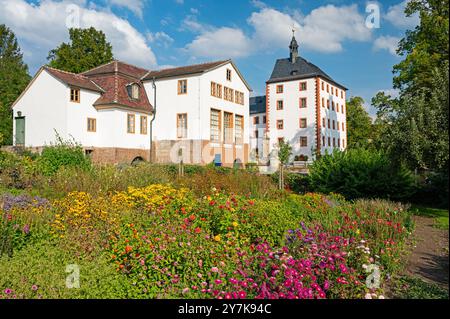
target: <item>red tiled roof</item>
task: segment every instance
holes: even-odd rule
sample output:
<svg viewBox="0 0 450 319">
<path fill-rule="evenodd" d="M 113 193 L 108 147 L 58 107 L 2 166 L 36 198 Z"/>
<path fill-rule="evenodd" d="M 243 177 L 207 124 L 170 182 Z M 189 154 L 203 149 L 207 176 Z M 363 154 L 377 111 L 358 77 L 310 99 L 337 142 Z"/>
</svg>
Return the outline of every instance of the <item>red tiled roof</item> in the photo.
<svg viewBox="0 0 450 319">
<path fill-rule="evenodd" d="M 94 106 L 112 106 L 125 107 L 146 112 L 151 112 L 153 108 L 149 101 L 143 85 L 140 81 L 130 81 L 130 79 L 120 74 L 115 74 L 111 75 L 107 75 L 95 78 L 95 82 L 105 88 L 105 93 L 98 99 L 94 102 Z M 127 84 L 136 83 L 139 85 L 139 99 L 135 100 L 130 98 L 127 91 Z"/>
<path fill-rule="evenodd" d="M 115 60 L 108 63 L 89 70 L 82 73 L 81 74 L 85 76 L 91 76 L 109 74 L 114 73 L 118 73 L 139 79 L 145 75 L 148 71 L 148 70 L 128 64 L 120 61 Z"/>
<path fill-rule="evenodd" d="M 200 64 L 180 67 L 173 68 L 156 71 L 150 71 L 144 76 L 142 80 L 150 80 L 154 78 L 158 79 L 159 78 L 171 77 L 184 75 L 202 73 L 209 70 L 231 61 L 232 60 L 222 60 L 224 61 L 219 61 Z"/>
<path fill-rule="evenodd" d="M 43 68 L 52 75 L 61 81 L 71 86 L 72 86 L 98 92 L 103 92 L 103 88 L 100 87 L 90 79 L 87 77 L 82 75 L 69 72 L 56 69 L 48 66 L 44 66 Z"/>
</svg>

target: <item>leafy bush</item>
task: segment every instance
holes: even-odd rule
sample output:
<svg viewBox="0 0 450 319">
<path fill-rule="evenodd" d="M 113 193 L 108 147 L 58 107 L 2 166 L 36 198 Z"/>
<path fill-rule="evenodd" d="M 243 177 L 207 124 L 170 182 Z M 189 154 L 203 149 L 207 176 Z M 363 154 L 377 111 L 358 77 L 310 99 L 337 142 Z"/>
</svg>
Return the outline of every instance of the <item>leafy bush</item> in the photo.
<svg viewBox="0 0 450 319">
<path fill-rule="evenodd" d="M 285 187 L 286 189 L 298 194 L 303 194 L 309 191 L 310 191 L 310 181 L 307 175 L 300 174 L 296 173 L 291 173 L 285 172 L 284 175 Z M 279 178 L 279 174 L 278 172 L 271 174 L 271 177 L 274 182 L 274 183 L 278 184 Z"/>
<path fill-rule="evenodd" d="M 20 189 L 31 188 L 36 181 L 36 166 L 32 159 L 27 156 L 23 156 L 13 153 L 0 151 L 0 184 L 10 188 Z"/>
<path fill-rule="evenodd" d="M 329 193 L 333 192 L 343 194 L 347 199 L 366 198 L 387 198 L 396 200 L 406 199 L 414 192 L 414 182 L 413 177 L 409 170 L 402 166 L 395 166 L 384 153 L 362 149 L 353 149 L 342 152 L 336 151 L 329 155 L 325 155 L 316 160 L 310 168 L 310 182 L 312 190 L 324 193 Z"/>
<path fill-rule="evenodd" d="M 53 145 L 44 147 L 42 151 L 41 155 L 38 159 L 38 167 L 43 174 L 48 176 L 53 175 L 62 167 L 77 167 L 78 169 L 85 170 L 91 167 L 91 163 L 89 158 L 85 156 L 83 149 L 80 145 L 73 141 L 69 140 L 64 140 L 58 136 L 57 143 Z"/>
</svg>

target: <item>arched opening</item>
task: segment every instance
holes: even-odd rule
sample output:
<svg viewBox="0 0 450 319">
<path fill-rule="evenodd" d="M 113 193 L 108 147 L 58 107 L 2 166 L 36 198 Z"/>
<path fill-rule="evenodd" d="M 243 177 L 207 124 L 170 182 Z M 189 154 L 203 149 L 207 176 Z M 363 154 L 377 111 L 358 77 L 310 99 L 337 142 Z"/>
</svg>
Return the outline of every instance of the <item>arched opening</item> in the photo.
<svg viewBox="0 0 450 319">
<path fill-rule="evenodd" d="M 238 169 L 243 167 L 242 161 L 238 158 L 236 158 L 233 163 L 233 168 Z"/>
<path fill-rule="evenodd" d="M 133 165 L 137 165 L 146 161 L 140 156 L 137 156 L 139 157 L 135 157 L 132 161 L 131 164 Z"/>
</svg>

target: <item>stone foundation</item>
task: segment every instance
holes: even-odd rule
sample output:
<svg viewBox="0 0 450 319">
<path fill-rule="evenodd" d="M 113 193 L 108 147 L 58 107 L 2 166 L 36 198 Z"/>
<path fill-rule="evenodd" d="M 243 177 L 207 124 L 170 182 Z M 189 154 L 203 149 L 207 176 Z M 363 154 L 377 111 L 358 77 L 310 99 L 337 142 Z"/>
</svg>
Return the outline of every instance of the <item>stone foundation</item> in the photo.
<svg viewBox="0 0 450 319">
<path fill-rule="evenodd" d="M 125 163 L 130 164 L 135 160 L 141 159 L 142 160 L 148 161 L 149 157 L 149 150 L 141 149 L 110 148 L 99 148 L 95 147 L 93 148 L 84 148 L 87 155 L 89 155 L 94 163 L 117 164 Z"/>
</svg>

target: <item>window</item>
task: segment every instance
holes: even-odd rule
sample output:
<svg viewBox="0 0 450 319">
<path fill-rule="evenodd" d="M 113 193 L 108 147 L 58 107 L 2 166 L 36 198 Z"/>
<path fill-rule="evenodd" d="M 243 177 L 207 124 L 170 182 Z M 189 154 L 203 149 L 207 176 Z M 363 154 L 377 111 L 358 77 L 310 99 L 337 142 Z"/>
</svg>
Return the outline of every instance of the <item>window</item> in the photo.
<svg viewBox="0 0 450 319">
<path fill-rule="evenodd" d="M 243 127 L 244 123 L 243 116 L 239 115 L 235 115 L 235 143 L 238 144 L 242 144 L 243 142 Z"/>
<path fill-rule="evenodd" d="M 283 137 L 279 137 L 278 139 L 278 143 L 279 145 L 283 143 L 284 143 L 284 138 Z"/>
<path fill-rule="evenodd" d="M 300 108 L 306 108 L 307 106 L 307 98 L 300 98 Z"/>
<path fill-rule="evenodd" d="M 325 142 L 325 136 L 322 136 L 322 147 L 323 147 L 327 146 L 325 144 L 326 140 Z"/>
<path fill-rule="evenodd" d="M 345 126 L 343 122 L 342 123 L 342 131 L 346 130 L 345 129 Z"/>
<path fill-rule="evenodd" d="M 345 149 L 345 140 L 343 138 L 342 143 L 342 145 Z"/>
<path fill-rule="evenodd" d="M 257 130 L 254 131 L 254 136 L 255 138 L 259 138 L 259 131 Z"/>
<path fill-rule="evenodd" d="M 327 108 L 330 109 L 330 100 L 327 100 Z"/>
<path fill-rule="evenodd" d="M 228 101 L 233 102 L 234 100 L 234 90 L 227 87 L 224 87 L 224 99 Z"/>
<path fill-rule="evenodd" d="M 333 130 L 337 129 L 335 127 L 335 120 L 332 121 L 332 126 Z"/>
<path fill-rule="evenodd" d="M 336 145 L 336 140 L 337 139 L 333 138 L 333 147 L 337 146 Z"/>
<path fill-rule="evenodd" d="M 306 91 L 307 89 L 307 82 L 300 82 L 299 86 L 299 90 L 302 91 Z"/>
<path fill-rule="evenodd" d="M 267 121 L 266 116 L 265 114 L 263 117 L 263 124 L 266 124 Z"/>
<path fill-rule="evenodd" d="M 147 116 L 141 116 L 140 119 L 140 133 L 146 135 L 147 133 Z"/>
<path fill-rule="evenodd" d="M 221 113 L 219 110 L 211 109 L 210 118 L 210 140 L 212 141 L 219 142 L 220 140 L 220 135 L 221 117 Z"/>
<path fill-rule="evenodd" d="M 332 138 L 328 137 L 328 145 L 330 148 L 331 144 L 331 139 Z"/>
<path fill-rule="evenodd" d="M 305 118 L 300 118 L 299 125 L 300 128 L 306 128 L 307 126 L 307 119 Z"/>
<path fill-rule="evenodd" d="M 218 84 L 214 82 L 211 82 L 211 96 L 213 96 L 218 98 L 222 98 L 222 85 Z"/>
<path fill-rule="evenodd" d="M 305 136 L 301 136 L 300 139 L 300 147 L 307 147 L 307 137 Z"/>
<path fill-rule="evenodd" d="M 92 118 L 88 118 L 87 121 L 87 131 L 90 132 L 96 132 L 96 119 Z"/>
<path fill-rule="evenodd" d="M 321 84 L 322 86 L 322 92 L 324 89 L 324 84 L 323 80 Z"/>
<path fill-rule="evenodd" d="M 181 114 L 177 114 L 177 137 L 180 138 L 186 138 L 187 136 L 187 113 L 179 113 Z"/>
<path fill-rule="evenodd" d="M 332 105 L 332 109 L 334 112 L 335 108 L 335 103 L 333 100 Z"/>
<path fill-rule="evenodd" d="M 129 98 L 134 99 L 139 99 L 139 85 L 137 83 L 134 83 L 127 85 L 127 87 L 126 87 Z"/>
<path fill-rule="evenodd" d="M 322 118 L 322 127 L 325 128 L 326 128 L 326 122 L 325 118 Z"/>
<path fill-rule="evenodd" d="M 336 112 L 339 112 L 339 105 L 340 104 L 336 103 Z"/>
<path fill-rule="evenodd" d="M 339 96 L 337 87 L 335 90 L 335 94 L 337 98 Z"/>
<path fill-rule="evenodd" d="M 187 94 L 187 80 L 179 80 L 178 83 L 178 93 L 179 95 L 186 94 Z"/>
<path fill-rule="evenodd" d="M 232 74 L 230 69 L 227 69 L 226 72 L 226 79 L 229 81 L 231 81 L 232 77 Z"/>
<path fill-rule="evenodd" d="M 283 85 L 277 85 L 276 88 L 276 93 L 283 93 L 284 90 Z"/>
<path fill-rule="evenodd" d="M 340 139 L 337 139 L 337 144 L 340 149 Z"/>
<path fill-rule="evenodd" d="M 232 113 L 224 112 L 224 142 L 227 143 L 232 143 L 233 141 L 233 115 Z"/>
<path fill-rule="evenodd" d="M 342 90 L 341 93 L 341 98 L 344 98 L 344 95 Z"/>
<path fill-rule="evenodd" d="M 329 92 L 329 85 L 327 83 L 327 90 L 326 90 L 328 94 Z"/>
<path fill-rule="evenodd" d="M 277 110 L 283 110 L 283 100 L 278 100 L 277 103 Z"/>
<path fill-rule="evenodd" d="M 253 124 L 257 125 L 258 123 L 259 125 L 259 116 L 255 116 L 253 119 Z"/>
<path fill-rule="evenodd" d="M 339 121 L 338 120 L 336 125 L 337 127 L 338 132 L 340 130 Z"/>
<path fill-rule="evenodd" d="M 79 89 L 71 88 L 70 91 L 70 101 L 73 102 L 79 103 L 80 101 L 80 91 Z"/>
<path fill-rule="evenodd" d="M 330 123 L 331 123 L 329 118 L 328 120 L 328 126 L 329 130 L 331 127 Z"/>
<path fill-rule="evenodd" d="M 284 124 L 283 120 L 277 120 L 277 128 L 278 130 L 282 130 L 284 128 Z"/>
<path fill-rule="evenodd" d="M 135 132 L 135 115 L 133 114 L 127 114 L 127 132 L 130 133 L 134 134 Z"/>
<path fill-rule="evenodd" d="M 325 107 L 325 100 L 326 99 L 322 98 L 322 107 Z"/>
<path fill-rule="evenodd" d="M 235 103 L 242 105 L 244 105 L 244 93 L 237 91 L 235 91 Z"/>
<path fill-rule="evenodd" d="M 344 109 L 345 105 L 344 103 L 341 107 L 341 113 L 344 114 Z"/>
</svg>

